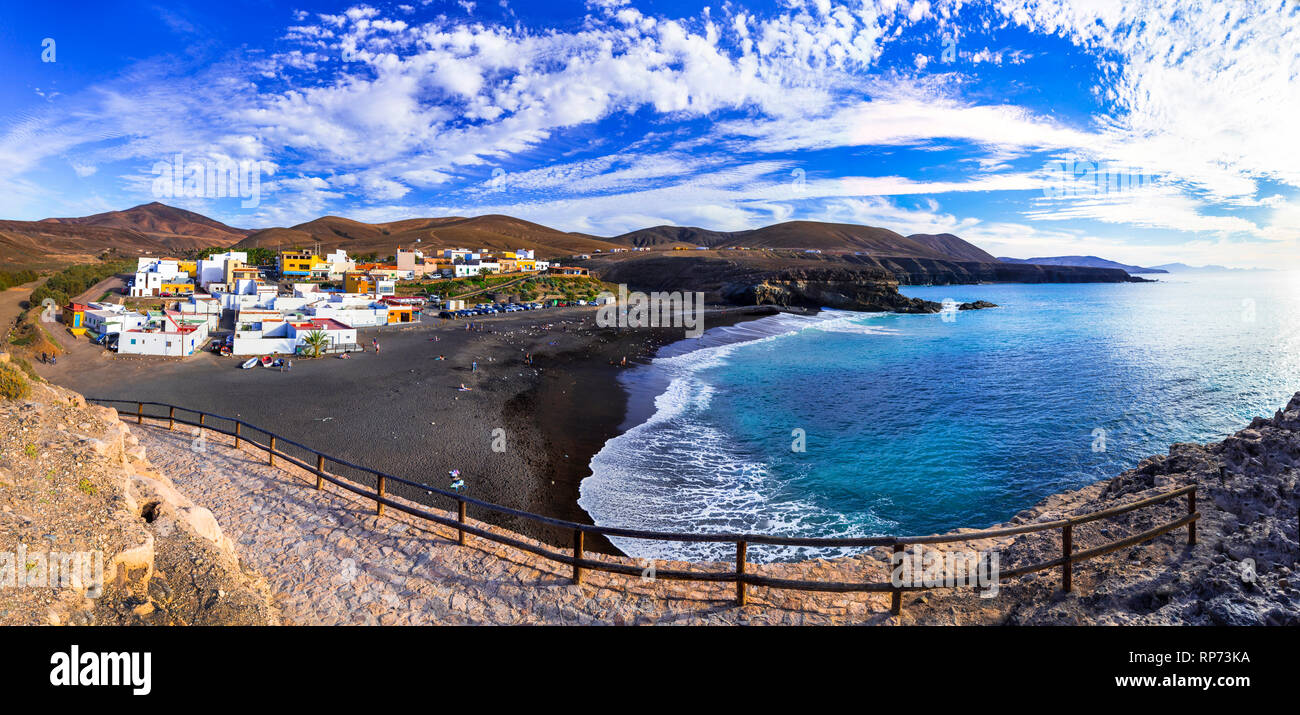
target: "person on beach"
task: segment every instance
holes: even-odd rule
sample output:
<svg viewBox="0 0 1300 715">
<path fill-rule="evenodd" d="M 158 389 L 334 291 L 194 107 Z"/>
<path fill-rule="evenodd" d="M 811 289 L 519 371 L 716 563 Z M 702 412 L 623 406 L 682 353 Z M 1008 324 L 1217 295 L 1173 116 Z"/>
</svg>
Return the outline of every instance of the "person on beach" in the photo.
<svg viewBox="0 0 1300 715">
<path fill-rule="evenodd" d="M 472 361 L 472 372 L 476 373 L 477 371 L 477 363 L 476 361 Z"/>
</svg>

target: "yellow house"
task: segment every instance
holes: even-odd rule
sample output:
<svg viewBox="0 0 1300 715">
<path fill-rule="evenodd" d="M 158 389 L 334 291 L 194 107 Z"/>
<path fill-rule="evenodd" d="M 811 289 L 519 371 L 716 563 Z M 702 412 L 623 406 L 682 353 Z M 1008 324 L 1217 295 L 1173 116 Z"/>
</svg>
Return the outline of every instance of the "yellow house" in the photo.
<svg viewBox="0 0 1300 715">
<path fill-rule="evenodd" d="M 517 259 L 515 263 L 518 271 L 525 272 L 533 272 L 537 270 L 535 260 L 529 259 Z"/>
<path fill-rule="evenodd" d="M 277 264 L 279 272 L 282 276 L 310 276 L 314 274 L 328 273 L 329 265 L 319 256 L 307 251 L 289 250 L 291 251 L 281 251 L 278 257 Z"/>
<path fill-rule="evenodd" d="M 178 270 L 186 273 L 193 278 L 197 278 L 197 261 L 189 260 L 177 260 Z"/>
<path fill-rule="evenodd" d="M 160 295 L 167 296 L 185 296 L 192 295 L 194 291 L 194 287 L 192 283 L 173 283 L 163 282 L 160 287 Z"/>
</svg>

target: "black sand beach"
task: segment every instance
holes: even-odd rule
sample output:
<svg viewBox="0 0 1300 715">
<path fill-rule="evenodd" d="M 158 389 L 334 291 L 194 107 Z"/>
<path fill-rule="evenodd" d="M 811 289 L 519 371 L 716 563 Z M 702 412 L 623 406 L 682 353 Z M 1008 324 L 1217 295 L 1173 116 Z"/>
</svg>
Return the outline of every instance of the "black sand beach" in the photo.
<svg viewBox="0 0 1300 715">
<path fill-rule="evenodd" d="M 243 358 L 223 358 L 207 353 L 183 359 L 121 356 L 61 335 L 71 350 L 55 366 L 39 365 L 43 377 L 89 396 L 163 402 L 239 418 L 335 456 L 438 487 L 447 488 L 450 470 L 459 469 L 470 496 L 517 509 L 590 524 L 590 517 L 577 505 L 580 481 L 590 474 L 590 458 L 619 431 L 628 403 L 617 379 L 624 356 L 629 364 L 647 361 L 660 346 L 683 338 L 681 328 L 622 330 L 596 327 L 594 308 L 554 308 L 472 320 L 477 330 L 466 331 L 467 322 L 427 318 L 420 325 L 358 331 L 367 351 L 348 358 L 294 359 L 292 370 L 238 369 Z M 570 533 L 504 517 L 474 516 L 561 546 L 570 543 Z M 705 325 L 712 328 L 772 313 L 771 309 L 710 310 Z M 607 541 L 591 539 L 587 548 L 616 553 Z M 380 353 L 371 349 L 371 338 L 378 338 Z"/>
</svg>

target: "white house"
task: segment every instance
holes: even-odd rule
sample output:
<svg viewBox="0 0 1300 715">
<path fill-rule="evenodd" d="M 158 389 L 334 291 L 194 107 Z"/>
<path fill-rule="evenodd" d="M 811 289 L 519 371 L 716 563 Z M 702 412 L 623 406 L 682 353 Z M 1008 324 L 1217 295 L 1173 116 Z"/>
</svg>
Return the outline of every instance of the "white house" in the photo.
<svg viewBox="0 0 1300 715">
<path fill-rule="evenodd" d="M 179 291 L 172 291 L 173 287 L 191 283 L 191 276 L 186 272 L 179 269 L 178 261 L 171 259 L 160 259 L 141 257 L 138 262 L 134 281 L 129 294 L 134 297 L 156 296 Z M 189 290 L 192 292 L 192 284 Z"/>
<path fill-rule="evenodd" d="M 232 342 L 232 355 L 296 354 L 301 346 L 306 345 L 305 338 L 308 334 L 318 331 L 324 333 L 327 339 L 325 349 L 331 351 L 345 349 L 357 345 L 357 333 L 354 327 L 333 319 L 313 318 L 307 320 L 279 319 L 239 325 L 243 329 L 237 330 Z"/>
<path fill-rule="evenodd" d="M 464 263 L 458 263 L 454 265 L 454 277 L 465 277 L 479 275 L 485 272 L 500 273 L 500 264 L 496 262 L 479 260 L 472 260 Z"/>
<path fill-rule="evenodd" d="M 229 251 L 221 254 L 214 254 L 197 262 L 197 274 L 194 281 L 201 287 L 207 288 L 214 283 L 221 284 L 231 280 L 230 269 L 247 265 L 247 252 L 241 251 Z"/>
<path fill-rule="evenodd" d="M 191 295 L 188 301 L 179 303 L 178 310 L 181 314 L 187 317 L 200 316 L 207 323 L 209 331 L 218 329 L 223 308 L 220 300 L 211 296 L 203 296 Z"/>
<path fill-rule="evenodd" d="M 123 354 L 133 354 L 184 357 L 191 355 L 202 349 L 209 336 L 206 322 L 191 323 L 183 318 L 179 312 L 168 311 L 160 315 L 151 316 L 148 322 L 137 328 L 121 331 L 118 341 L 118 353 Z"/>
<path fill-rule="evenodd" d="M 147 320 L 146 316 L 136 312 L 127 310 L 123 306 L 112 304 L 104 304 L 92 303 L 89 310 L 85 312 L 85 326 L 88 332 L 97 339 L 106 334 L 113 334 L 138 328 L 144 325 Z"/>
<path fill-rule="evenodd" d="M 327 266 L 328 279 L 332 281 L 342 280 L 347 272 L 355 270 L 356 265 L 356 261 L 348 256 L 345 250 L 339 249 L 323 257 L 323 259 Z"/>
</svg>

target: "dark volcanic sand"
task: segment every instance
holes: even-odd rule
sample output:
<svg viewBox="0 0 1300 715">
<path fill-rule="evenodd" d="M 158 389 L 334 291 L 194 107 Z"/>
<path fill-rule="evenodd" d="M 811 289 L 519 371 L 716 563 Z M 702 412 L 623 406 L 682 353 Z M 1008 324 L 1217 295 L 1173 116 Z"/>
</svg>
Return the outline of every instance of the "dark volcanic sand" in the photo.
<svg viewBox="0 0 1300 715">
<path fill-rule="evenodd" d="M 626 412 L 627 398 L 617 381 L 618 360 L 645 361 L 662 345 L 683 338 L 681 329 L 616 330 L 596 327 L 594 308 L 552 308 L 473 320 L 483 331 L 465 331 L 466 321 L 444 321 L 426 317 L 422 325 L 358 331 L 367 352 L 345 359 L 294 360 L 293 370 L 237 369 L 246 358 L 223 358 L 207 353 L 183 359 L 116 356 L 79 340 L 57 366 L 38 366 L 44 377 L 89 396 L 163 402 L 242 419 L 329 454 L 419 482 L 447 488 L 449 470 L 460 469 L 470 496 L 509 507 L 582 523 L 592 522 L 577 503 L 580 480 L 590 475 L 589 460 L 617 432 Z M 564 547 L 571 543 L 571 532 L 471 509 L 469 515 Z M 737 309 L 707 314 L 706 327 L 733 324 L 772 311 Z M 618 553 L 604 538 L 587 540 L 588 549 Z M 495 429 L 505 429 L 505 451 L 492 451 Z M 377 336 L 381 352 L 373 353 L 369 342 Z M 534 355 L 532 367 L 522 363 L 526 351 Z M 461 383 L 473 390 L 459 392 Z"/>
</svg>

